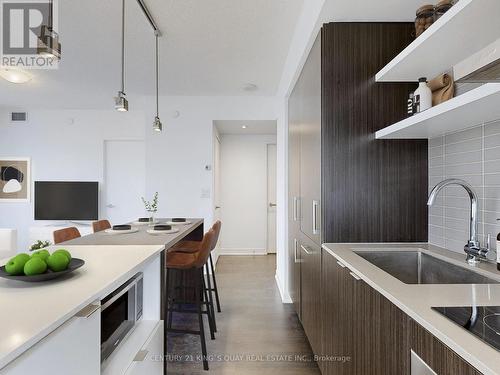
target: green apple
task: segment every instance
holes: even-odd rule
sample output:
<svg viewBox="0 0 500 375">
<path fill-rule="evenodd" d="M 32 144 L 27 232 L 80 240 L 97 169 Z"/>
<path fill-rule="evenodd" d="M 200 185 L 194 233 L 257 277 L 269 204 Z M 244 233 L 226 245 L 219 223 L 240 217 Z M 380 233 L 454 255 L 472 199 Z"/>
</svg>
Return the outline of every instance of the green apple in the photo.
<svg viewBox="0 0 500 375">
<path fill-rule="evenodd" d="M 55 253 L 52 254 L 61 253 L 63 254 L 69 259 L 67 260 L 71 261 L 72 257 L 69 251 L 65 249 L 59 249 L 53 252 Z"/>
<path fill-rule="evenodd" d="M 60 252 L 59 253 L 55 252 L 53 254 L 49 256 L 47 260 L 47 264 L 50 269 L 55 272 L 66 270 L 69 264 L 69 260 L 68 258 L 64 253 Z"/>
<path fill-rule="evenodd" d="M 6 265 L 5 264 L 5 269 L 8 274 L 13 275 L 22 275 L 24 271 L 24 267 L 26 263 L 30 258 L 29 254 L 21 253 L 10 259 Z"/>
<path fill-rule="evenodd" d="M 39 256 L 35 256 L 30 259 L 24 266 L 24 271 L 25 275 L 29 276 L 42 274 L 43 273 L 47 270 L 47 265 L 45 261 Z"/>
<path fill-rule="evenodd" d="M 39 257 L 43 260 L 44 260 L 45 262 L 50 255 L 49 251 L 45 249 L 36 252 L 32 255 L 32 259 L 34 257 Z"/>
</svg>

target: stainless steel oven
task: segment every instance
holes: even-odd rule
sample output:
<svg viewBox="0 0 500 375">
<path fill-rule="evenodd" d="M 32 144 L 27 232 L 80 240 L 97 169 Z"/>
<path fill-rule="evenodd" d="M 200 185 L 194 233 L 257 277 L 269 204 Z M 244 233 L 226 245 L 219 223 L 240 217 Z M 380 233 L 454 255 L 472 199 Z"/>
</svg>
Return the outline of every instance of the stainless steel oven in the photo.
<svg viewBox="0 0 500 375">
<path fill-rule="evenodd" d="M 143 310 L 143 273 L 138 273 L 132 278 L 101 301 L 101 364 L 105 361 L 119 345 L 131 332 L 137 322 L 142 318 Z"/>
</svg>

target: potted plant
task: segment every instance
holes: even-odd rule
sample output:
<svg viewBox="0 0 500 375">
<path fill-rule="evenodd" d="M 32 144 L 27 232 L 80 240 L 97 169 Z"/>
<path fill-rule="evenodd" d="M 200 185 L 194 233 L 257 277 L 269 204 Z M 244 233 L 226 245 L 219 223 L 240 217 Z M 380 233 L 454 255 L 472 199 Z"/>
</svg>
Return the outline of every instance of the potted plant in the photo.
<svg viewBox="0 0 500 375">
<path fill-rule="evenodd" d="M 48 241 L 37 240 L 32 246 L 31 244 L 30 251 L 32 251 L 44 249 L 51 245 L 51 243 L 52 242 Z"/>
<path fill-rule="evenodd" d="M 141 198 L 149 217 L 150 225 L 154 225 L 155 220 L 154 215 L 157 213 L 158 209 L 158 192 L 155 192 L 154 196 L 152 201 L 146 201 L 144 197 L 141 197 Z"/>
</svg>

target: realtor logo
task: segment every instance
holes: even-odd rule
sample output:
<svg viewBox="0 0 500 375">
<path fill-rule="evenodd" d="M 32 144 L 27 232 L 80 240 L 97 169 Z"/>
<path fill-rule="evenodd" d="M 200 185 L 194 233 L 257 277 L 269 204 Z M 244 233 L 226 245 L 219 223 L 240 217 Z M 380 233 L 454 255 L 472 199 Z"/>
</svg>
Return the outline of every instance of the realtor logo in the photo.
<svg viewBox="0 0 500 375">
<path fill-rule="evenodd" d="M 57 32 L 57 7 L 55 2 L 51 0 L 0 0 L 1 6 L 1 54 L 0 65 L 5 68 L 14 67 L 25 69 L 56 69 L 60 56 L 60 45 Z"/>
</svg>

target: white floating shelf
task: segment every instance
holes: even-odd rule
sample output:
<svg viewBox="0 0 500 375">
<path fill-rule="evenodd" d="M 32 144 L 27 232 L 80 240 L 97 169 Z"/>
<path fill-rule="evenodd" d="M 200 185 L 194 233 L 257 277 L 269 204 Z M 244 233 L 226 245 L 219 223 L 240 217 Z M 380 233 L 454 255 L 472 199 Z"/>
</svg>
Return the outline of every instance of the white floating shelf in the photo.
<svg viewBox="0 0 500 375">
<path fill-rule="evenodd" d="M 500 38 L 500 0 L 460 0 L 454 6 L 397 56 L 376 75 L 376 82 L 416 82 L 421 77 L 433 78 L 452 69 L 457 64 Z"/>
<path fill-rule="evenodd" d="M 462 130 L 480 124 L 493 121 L 500 119 L 500 83 L 488 83 L 432 108 L 403 120 L 376 132 L 376 139 L 428 139 L 448 133 Z"/>
</svg>

